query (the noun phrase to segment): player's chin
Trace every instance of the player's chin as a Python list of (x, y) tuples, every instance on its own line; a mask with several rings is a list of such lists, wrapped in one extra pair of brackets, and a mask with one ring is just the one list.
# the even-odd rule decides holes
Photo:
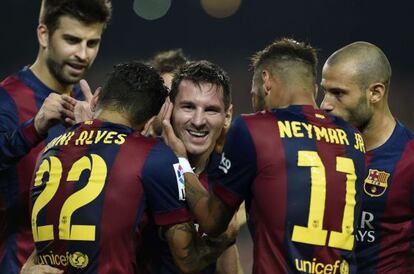
[(67, 74), (64, 76), (66, 83), (71, 84), (75, 84), (79, 82), (80, 80), (84, 78), (85, 73), (81, 73), (83, 74), (72, 75), (74, 74)]
[(209, 148), (209, 145), (207, 144), (201, 144), (203, 145), (197, 144), (188, 144), (187, 142), (186, 148), (187, 152), (192, 155), (199, 155), (203, 154), (207, 152)]

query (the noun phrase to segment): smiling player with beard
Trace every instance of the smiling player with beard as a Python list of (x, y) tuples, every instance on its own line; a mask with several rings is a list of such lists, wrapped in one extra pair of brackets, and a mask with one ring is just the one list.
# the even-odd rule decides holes
[(31, 178), (37, 154), (44, 148), (43, 140), (49, 141), (64, 131), (64, 127), (60, 125), (52, 127), (49, 131), (41, 131), (36, 125), (34, 117), (47, 98), (51, 97), (56, 98), (63, 94), (77, 98), (81, 98), (81, 92), (75, 84), (83, 78), (97, 55), (99, 48), (102, 34), (111, 16), (111, 0), (91, 0), (87, 1), (77, 0), (43, 0), (42, 4), (37, 32), (39, 44), (39, 51), (35, 63), (6, 78), (0, 85), (0, 148), (2, 157), (0, 164), (0, 183), (2, 187), (0, 191), (0, 274), (17, 273), (33, 249), (33, 241), (30, 227), (28, 205), (28, 195)]

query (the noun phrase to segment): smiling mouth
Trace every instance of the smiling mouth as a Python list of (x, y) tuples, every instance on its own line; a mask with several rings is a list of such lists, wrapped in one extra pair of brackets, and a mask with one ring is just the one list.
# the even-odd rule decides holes
[(199, 131), (191, 130), (187, 130), (188, 133), (193, 137), (199, 138), (203, 138), (207, 136), (209, 132), (207, 131)]

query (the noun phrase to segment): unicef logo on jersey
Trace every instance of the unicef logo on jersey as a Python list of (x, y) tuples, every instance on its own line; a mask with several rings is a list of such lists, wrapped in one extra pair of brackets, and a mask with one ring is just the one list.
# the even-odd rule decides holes
[(86, 267), (88, 264), (89, 260), (87, 255), (80, 252), (75, 252), (69, 256), (69, 261), (70, 263), (73, 267), (81, 269)]
[(221, 169), (226, 175), (231, 167), (231, 161), (225, 157), (224, 151), (222, 154), (220, 163), (219, 167), (220, 171)]
[(73, 268), (82, 269), (88, 266), (89, 260), (88, 255), (78, 251), (72, 253), (68, 252), (64, 254), (56, 254), (52, 251), (48, 251), (50, 252), (46, 254), (40, 254), (36, 256), (34, 260), (36, 264), (46, 265), (50, 265), (56, 267), (62, 267), (60, 266), (66, 267), (70, 264)]

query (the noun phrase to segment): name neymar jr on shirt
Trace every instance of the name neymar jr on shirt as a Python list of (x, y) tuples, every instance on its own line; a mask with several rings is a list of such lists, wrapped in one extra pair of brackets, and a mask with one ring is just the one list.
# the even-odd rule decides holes
[(329, 128), (306, 123), (298, 121), (278, 121), (278, 125), (281, 138), (307, 138), (311, 139), (322, 140), (328, 143), (338, 144), (343, 145), (350, 145), (350, 140), (351, 140), (355, 149), (365, 153), (365, 149), (363, 140), (361, 134), (355, 132), (352, 140), (343, 129), (339, 128)]

